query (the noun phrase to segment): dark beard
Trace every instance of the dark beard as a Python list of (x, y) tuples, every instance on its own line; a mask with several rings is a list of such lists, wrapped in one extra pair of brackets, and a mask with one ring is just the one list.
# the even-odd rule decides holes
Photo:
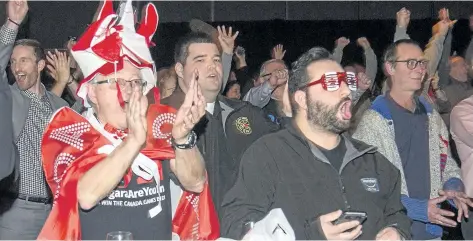
[(307, 113), (307, 119), (309, 123), (313, 126), (317, 126), (329, 132), (339, 134), (349, 129), (350, 125), (350, 120), (338, 120), (337, 115), (338, 111), (343, 102), (351, 100), (347, 97), (343, 99), (335, 106), (331, 107), (319, 101), (312, 101), (307, 93), (306, 98), (306, 102), (308, 106)]

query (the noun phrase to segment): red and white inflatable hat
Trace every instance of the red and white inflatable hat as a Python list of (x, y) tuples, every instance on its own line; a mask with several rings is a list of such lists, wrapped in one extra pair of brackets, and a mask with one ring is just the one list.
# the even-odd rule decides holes
[[(114, 12), (112, 0), (104, 0), (96, 21), (91, 24), (80, 38), (72, 49), (71, 53), (83, 72), (84, 78), (80, 83), (77, 94), (84, 102), (84, 106), (88, 108), (91, 107), (87, 100), (87, 84), (99, 74), (104, 75), (109, 75), (122, 69), (125, 59), (141, 70), (141, 78), (148, 84), (145, 88), (145, 94), (156, 85), (156, 68), (148, 47), (155, 45), (150, 41), (157, 29), (159, 18), (156, 7), (152, 3), (148, 3), (145, 7), (140, 26), (135, 30), (134, 14), (132, 6), (132, 0), (127, 0), (119, 16)], [(121, 99), (121, 94), (118, 90), (118, 98)]]

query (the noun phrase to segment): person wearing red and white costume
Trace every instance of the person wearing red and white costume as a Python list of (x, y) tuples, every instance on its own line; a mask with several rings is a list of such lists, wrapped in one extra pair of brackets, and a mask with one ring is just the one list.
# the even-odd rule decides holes
[[(204, 163), (201, 155), (195, 146), (196, 136), (191, 130), (205, 112), (205, 101), (196, 82), (197, 72), (192, 80), (182, 108), (176, 113), (172, 108), (159, 104), (159, 92), (155, 87), (155, 66), (148, 49), (158, 24), (158, 13), (153, 3), (145, 6), (143, 19), (136, 31), (131, 0), (127, 1), (119, 16), (113, 12), (112, 0), (105, 0), (100, 7), (96, 21), (92, 23), (71, 51), (84, 74), (78, 90), (78, 96), (82, 98), (87, 110), (81, 115), (66, 107), (59, 110), (54, 114), (44, 134), (42, 142), (43, 165), (48, 182), (54, 195), (53, 209), (39, 236), (39, 240), (55, 240), (104, 239), (109, 231), (131, 231), (135, 239), (171, 240), (171, 209), (169, 188), (171, 179), (188, 191), (199, 193), (203, 190), (206, 179)], [(148, 99), (154, 102), (148, 106)]]

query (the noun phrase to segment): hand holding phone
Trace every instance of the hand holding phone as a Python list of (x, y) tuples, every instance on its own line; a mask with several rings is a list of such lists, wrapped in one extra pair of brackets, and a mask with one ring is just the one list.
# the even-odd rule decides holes
[(368, 215), (364, 212), (343, 212), (341, 216), (336, 220), (333, 222), (335, 226), (336, 225), (347, 222), (353, 221), (357, 221), (361, 224), (363, 224), (365, 220), (366, 222), (367, 216)]
[[(362, 231), (361, 232), (362, 227), (361, 223), (357, 220), (353, 220), (344, 222), (342, 220), (346, 219), (342, 214), (344, 213), (340, 210), (320, 216), (319, 219), (321, 226), (323, 232), (327, 240), (353, 240), (357, 238), (361, 235)], [(336, 220), (340, 220), (340, 224), (335, 224)], [(354, 217), (351, 214), (350, 217)]]

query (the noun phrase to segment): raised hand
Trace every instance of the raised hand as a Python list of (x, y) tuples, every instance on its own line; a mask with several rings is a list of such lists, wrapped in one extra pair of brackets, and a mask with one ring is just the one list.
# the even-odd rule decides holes
[(450, 28), (452, 28), (457, 21), (458, 20), (451, 20), (449, 14), (449, 10), (446, 8), (441, 8), (438, 13), (440, 22), (441, 21), (446, 21), (449, 25)]
[(7, 17), (16, 23), (19, 24), (23, 21), (28, 11), (28, 4), (26, 0), (9, 0), (7, 4)]
[(242, 62), (246, 61), (246, 53), (244, 48), (240, 46), (237, 46), (234, 52), (234, 57), (235, 61), (238, 61)]
[(146, 115), (148, 106), (148, 102), (147, 98), (143, 94), (142, 90), (138, 87), (136, 85), (133, 89), (133, 91), (128, 103), (126, 110), (126, 115), (129, 132), (127, 139), (131, 140), (142, 146), (146, 143), (147, 130), (147, 122)]
[(227, 33), (226, 28), (227, 27), (223, 26), (222, 27), (218, 26), (217, 28), (218, 32), (218, 39), (222, 48), (223, 52), (232, 55), (235, 43), (235, 39), (236, 39), (239, 33), (238, 31), (233, 34), (232, 29), (230, 26)]
[(175, 143), (182, 144), (186, 142), (188, 136), (194, 127), (199, 121), (205, 113), (206, 102), (199, 85), (197, 82), (199, 77), (199, 74), (197, 70), (195, 70), (189, 85), (189, 88), (187, 92), (183, 103), (177, 112), (175, 121), (171, 132)]
[(365, 50), (370, 48), (370, 44), (366, 37), (361, 37), (357, 39), (357, 44)]
[(439, 84), (439, 78), (437, 74), (435, 75), (432, 77), (431, 77), (430, 81), (431, 79), (431, 85), (434, 90), (438, 89), (439, 87), (438, 82)]
[(273, 88), (273, 89), (278, 87), (286, 83), (287, 82), (289, 77), (287, 69), (283, 69), (281, 70), (277, 70), (272, 73), (269, 79), (269, 83)]
[(445, 8), (441, 8), (443, 9), (440, 9), (438, 13), (439, 17), (439, 20), (450, 20), (449, 17), (449, 10)]
[(339, 47), (343, 49), (344, 48), (350, 43), (350, 40), (345, 37), (341, 37), (337, 39), (336, 42), (336, 47)]
[(363, 72), (359, 72), (357, 75), (358, 83), (358, 88), (362, 90), (367, 90), (371, 85), (372, 80), (364, 73)]
[[(71, 50), (73, 46), (77, 43), (77, 41), (73, 39), (69, 39), (66, 43), (66, 47), (69, 53), (69, 55), (71, 52)], [(70, 55), (69, 56), (70, 58), (70, 68), (77, 68), (77, 64), (75, 60), (71, 55)]]
[(340, 217), (343, 212), (339, 210), (334, 212), (319, 216), (319, 220), (321, 225), (321, 228), (327, 240), (353, 240), (360, 236), (361, 234), (362, 225), (357, 221), (352, 221), (341, 223), (337, 225), (332, 223)]
[(277, 59), (281, 60), (283, 59), (286, 52), (286, 49), (285, 51), (282, 44), (279, 44), (277, 45), (272, 49), (271, 56), (273, 59)]
[(404, 28), (407, 28), (409, 24), (410, 20), (410, 16), (411, 12), (407, 9), (405, 8), (403, 8), (396, 13), (397, 26)]
[(448, 20), (442, 20), (440, 21), (432, 27), (432, 33), (434, 34), (438, 34), (445, 35), (447, 34), (450, 27), (451, 25), (452, 27), (455, 22), (456, 24), (456, 21), (451, 21), (451, 22)]
[(449, 217), (454, 217), (455, 215), (454, 213), (446, 210), (444, 210), (438, 207), (438, 205), (446, 200), (447, 200), (447, 196), (442, 196), (428, 200), (428, 218), (429, 222), (441, 225), (442, 226), (451, 227), (455, 227), (457, 226), (456, 222), (450, 219)]
[(54, 79), (59, 82), (68, 82), (70, 78), (70, 64), (71, 58), (67, 56), (66, 52), (61, 52), (55, 49), (55, 53), (48, 52), (46, 57), (48, 61), (47, 68)]
[(288, 87), (288, 82), (286, 82), (283, 93), (282, 104), (283, 102), (283, 113), (288, 117), (292, 117), (292, 107), (291, 107), (289, 94)]

